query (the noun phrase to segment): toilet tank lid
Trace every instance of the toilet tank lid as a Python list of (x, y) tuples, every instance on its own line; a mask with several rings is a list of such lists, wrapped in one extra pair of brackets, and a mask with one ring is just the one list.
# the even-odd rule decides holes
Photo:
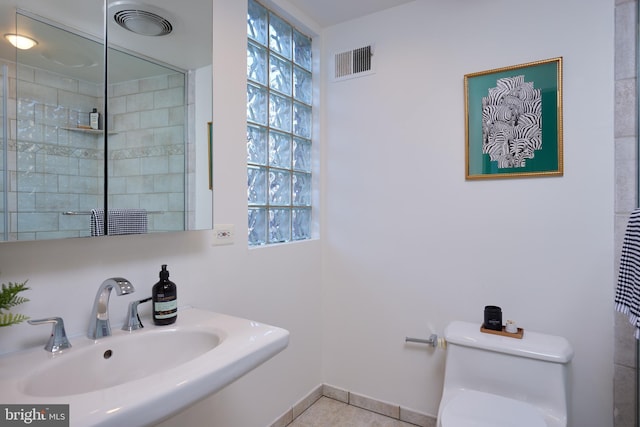
[(525, 330), (522, 339), (485, 333), (480, 331), (481, 325), (477, 323), (454, 321), (447, 326), (444, 333), (444, 337), (448, 343), (487, 350), (558, 363), (568, 363), (573, 357), (573, 349), (567, 339), (563, 337)]

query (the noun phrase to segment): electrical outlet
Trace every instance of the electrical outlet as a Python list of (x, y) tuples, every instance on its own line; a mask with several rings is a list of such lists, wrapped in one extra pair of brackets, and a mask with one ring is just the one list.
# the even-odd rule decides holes
[(213, 230), (213, 240), (212, 245), (229, 245), (234, 243), (234, 239), (235, 233), (233, 224), (215, 224)]

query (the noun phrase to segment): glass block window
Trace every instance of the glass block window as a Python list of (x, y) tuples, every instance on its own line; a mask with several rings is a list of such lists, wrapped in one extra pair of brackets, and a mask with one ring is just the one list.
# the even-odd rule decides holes
[(311, 38), (298, 31), (289, 23), (254, 0), (249, 0), (247, 26), (248, 41), (247, 52), (247, 94), (248, 230), (248, 241), (251, 246), (302, 240), (311, 238), (311, 200), (312, 70)]

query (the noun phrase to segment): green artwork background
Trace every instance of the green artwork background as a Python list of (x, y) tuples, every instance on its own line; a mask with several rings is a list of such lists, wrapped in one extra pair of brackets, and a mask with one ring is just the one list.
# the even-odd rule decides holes
[[(522, 174), (559, 171), (558, 115), (559, 107), (558, 78), (558, 61), (554, 60), (545, 63), (469, 77), (467, 81), (468, 123), (468, 154), (469, 158), (468, 171), (468, 176), (481, 175)], [(482, 153), (482, 98), (488, 95), (489, 88), (496, 87), (498, 79), (523, 75), (525, 82), (533, 82), (534, 89), (540, 89), (542, 101), (542, 149), (535, 151), (533, 159), (527, 159), (524, 167), (504, 168), (499, 169), (496, 161), (491, 161), (489, 155)]]

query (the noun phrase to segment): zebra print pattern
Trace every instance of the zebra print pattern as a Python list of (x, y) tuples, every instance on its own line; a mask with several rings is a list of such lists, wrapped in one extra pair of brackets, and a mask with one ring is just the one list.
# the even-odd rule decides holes
[(632, 213), (628, 222), (623, 243), (619, 269), (617, 286), (615, 296), (615, 306), (616, 310), (627, 315), (630, 323), (636, 327), (635, 334), (636, 339), (640, 339), (640, 209), (636, 209)]
[(533, 159), (536, 151), (542, 149), (542, 106), (540, 90), (534, 88), (533, 82), (524, 82), (524, 75), (520, 75), (496, 80), (497, 86), (488, 90), (488, 95), (482, 98), (482, 148), (484, 154), (489, 154), (491, 160), (497, 162), (498, 168), (514, 168), (525, 167), (527, 159)]

